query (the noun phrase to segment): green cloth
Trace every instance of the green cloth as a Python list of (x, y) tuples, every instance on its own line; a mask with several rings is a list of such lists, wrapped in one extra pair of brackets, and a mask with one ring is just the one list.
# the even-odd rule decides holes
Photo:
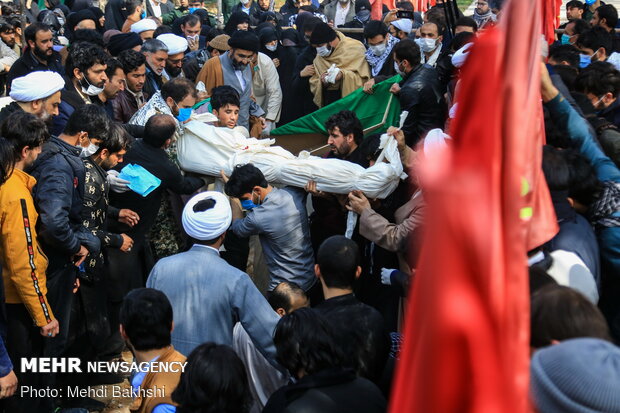
[(384, 132), (391, 126), (398, 126), (401, 110), (398, 98), (389, 92), (391, 86), (401, 80), (401, 76), (397, 75), (374, 86), (374, 94), (365, 94), (362, 88), (337, 101), (314, 112), (271, 131), (270, 135), (295, 135), (317, 133), (328, 134), (324, 124), (330, 116), (342, 110), (350, 110), (356, 113), (362, 124), (365, 134), (380, 133)]

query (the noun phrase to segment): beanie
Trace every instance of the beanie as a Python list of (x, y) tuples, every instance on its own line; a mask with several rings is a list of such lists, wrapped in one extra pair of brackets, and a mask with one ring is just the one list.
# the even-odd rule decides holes
[(310, 43), (313, 45), (316, 45), (328, 43), (336, 39), (337, 35), (336, 31), (331, 28), (327, 23), (322, 22), (317, 24), (312, 32), (310, 39)]
[(559, 344), (547, 347), (536, 352), (531, 361), (531, 391), (537, 410), (541, 413), (596, 413), (600, 412), (615, 413), (620, 413), (620, 349), (607, 341), (591, 338), (579, 338), (564, 341)]

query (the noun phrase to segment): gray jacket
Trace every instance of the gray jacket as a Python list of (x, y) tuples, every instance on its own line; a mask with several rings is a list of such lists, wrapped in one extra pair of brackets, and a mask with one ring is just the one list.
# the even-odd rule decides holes
[(276, 352), (272, 337), (279, 318), (253, 283), (248, 275), (231, 266), (223, 260), (215, 249), (200, 245), (194, 245), (189, 251), (161, 259), (152, 270), (147, 281), (147, 287), (163, 291), (172, 303), (174, 318), (174, 329), (172, 333), (172, 343), (176, 350), (187, 356), (196, 347), (206, 341), (231, 346), (233, 342), (233, 328), (236, 321), (240, 321), (258, 349), (272, 364), (277, 365), (275, 358)]
[(247, 65), (243, 72), (243, 77), (245, 81), (245, 88), (242, 87), (235, 73), (235, 70), (229, 57), (228, 53), (224, 53), (219, 57), (222, 68), (224, 84), (231, 86), (237, 90), (240, 96), (240, 105), (239, 116), (237, 124), (250, 130), (249, 123), (249, 119), (250, 115), (259, 117), (265, 115), (265, 111), (252, 99), (252, 70), (250, 65)]

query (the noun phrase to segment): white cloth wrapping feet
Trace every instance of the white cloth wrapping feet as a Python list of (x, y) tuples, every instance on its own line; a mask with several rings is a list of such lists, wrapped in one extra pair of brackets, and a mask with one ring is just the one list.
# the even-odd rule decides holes
[(261, 170), (269, 183), (287, 185), (303, 188), (310, 179), (317, 183), (317, 190), (340, 194), (347, 194), (354, 190), (361, 190), (367, 197), (384, 199), (395, 190), (400, 180), (405, 178), (396, 141), (392, 136), (382, 135), (380, 148), (384, 149), (374, 165), (366, 169), (354, 163), (337, 159), (326, 159), (314, 156), (304, 151), (297, 157), (279, 146), (272, 146), (276, 140), (265, 139), (246, 138), (236, 131), (227, 128), (217, 127), (197, 121), (191, 121), (185, 125), (183, 134), (178, 143), (178, 159), (182, 170), (218, 177), (221, 169), (229, 176), (236, 165), (251, 163)]

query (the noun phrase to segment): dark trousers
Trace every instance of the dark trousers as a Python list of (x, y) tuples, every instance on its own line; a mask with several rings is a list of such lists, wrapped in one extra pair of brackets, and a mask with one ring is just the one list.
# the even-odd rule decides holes
[(25, 387), (31, 387), (38, 390), (45, 387), (46, 374), (21, 371), (21, 358), (38, 358), (43, 356), (44, 344), (45, 340), (50, 340), (40, 335), (40, 329), (34, 323), (24, 304), (5, 304), (8, 318), (7, 350), (11, 359), (18, 382), (18, 387), (15, 395), (3, 401), (2, 406), (5, 413), (18, 413), (45, 412), (46, 399), (38, 397), (20, 397), (20, 388)]
[(44, 351), (45, 357), (61, 357), (66, 349), (69, 336), (71, 315), (74, 297), (73, 291), (78, 269), (73, 265), (69, 263), (49, 274), (47, 278), (47, 298), (54, 314), (59, 323), (59, 334), (54, 337), (47, 340)]

